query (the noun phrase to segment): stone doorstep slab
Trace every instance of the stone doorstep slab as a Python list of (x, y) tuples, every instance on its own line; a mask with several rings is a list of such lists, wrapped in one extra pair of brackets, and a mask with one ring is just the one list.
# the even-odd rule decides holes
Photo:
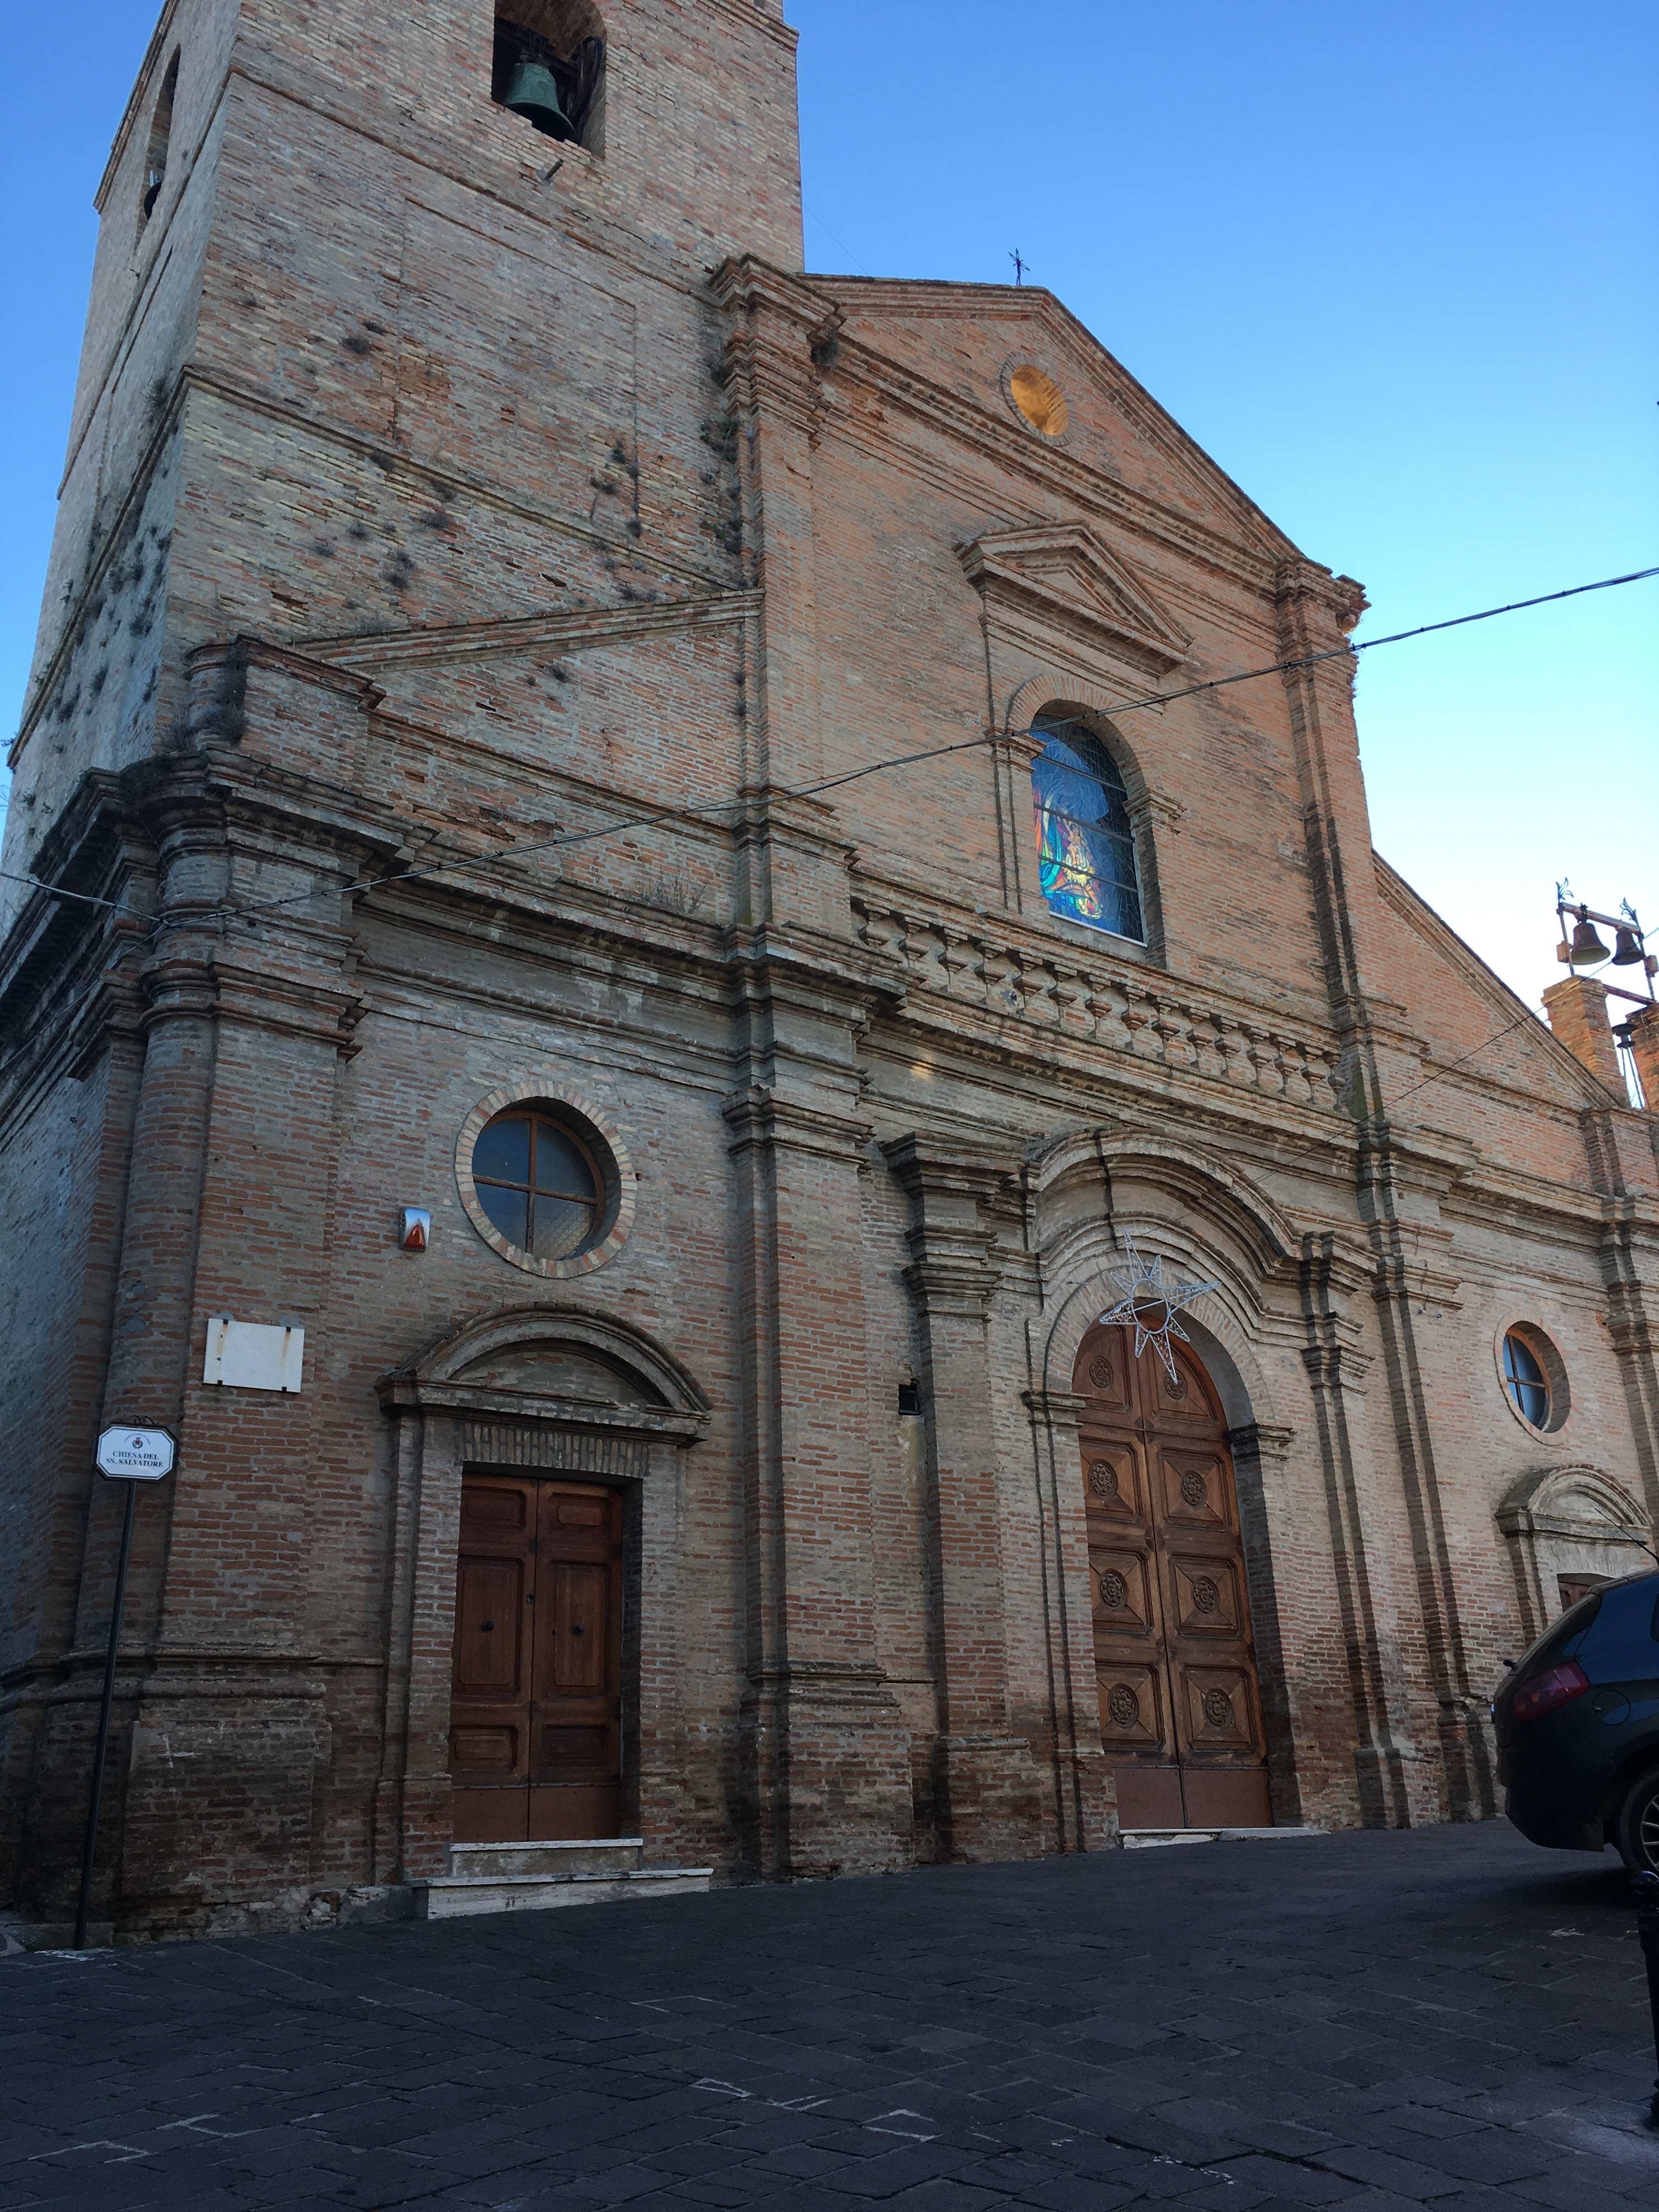
[(482, 1844), (452, 1844), (447, 1850), (447, 1870), (450, 1875), (539, 1877), (579, 1873), (606, 1873), (618, 1875), (641, 1867), (645, 1839), (637, 1836), (603, 1838), (522, 1841)]
[(1139, 1849), (1221, 1841), (1246, 1841), (1294, 1839), (1322, 1836), (1326, 1831), (1316, 1826), (1284, 1826), (1271, 1827), (1156, 1828), (1120, 1829), (1118, 1837), (1122, 1849)]
[(427, 1919), (479, 1915), (519, 1910), (550, 1909), (634, 1899), (683, 1895), (706, 1893), (712, 1886), (713, 1867), (641, 1869), (623, 1872), (580, 1872), (538, 1876), (457, 1875), (440, 1876), (413, 1885), (416, 1917)]

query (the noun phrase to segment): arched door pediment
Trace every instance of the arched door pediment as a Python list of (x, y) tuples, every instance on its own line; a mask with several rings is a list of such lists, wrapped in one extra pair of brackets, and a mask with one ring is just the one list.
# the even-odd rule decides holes
[(1642, 1570), (1650, 1564), (1649, 1516), (1617, 1479), (1591, 1463), (1579, 1462), (1534, 1468), (1515, 1481), (1497, 1508), (1495, 1519), (1510, 1550), (1525, 1636), (1532, 1641), (1583, 1589)]
[(711, 1416), (710, 1402), (686, 1367), (644, 1332), (617, 1317), (574, 1304), (551, 1302), (489, 1315), (453, 1330), (383, 1378), (376, 1388), (387, 1411), (462, 1414), (596, 1428), (617, 1433), (695, 1442), (706, 1432)]
[(1301, 1235), (1287, 1216), (1246, 1176), (1219, 1158), (1181, 1141), (1145, 1132), (1084, 1128), (1060, 1133), (1038, 1152), (1031, 1167), (1041, 1225), (1063, 1234), (1066, 1224), (1066, 1195), (1080, 1188), (1096, 1193), (1104, 1176), (1117, 1186), (1139, 1185), (1164, 1194), (1176, 1207), (1201, 1218), (1238, 1245), (1261, 1276), (1270, 1275), (1299, 1252)]

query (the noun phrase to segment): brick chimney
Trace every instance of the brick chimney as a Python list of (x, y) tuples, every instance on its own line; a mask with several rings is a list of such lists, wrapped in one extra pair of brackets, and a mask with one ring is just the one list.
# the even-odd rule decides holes
[(1606, 994), (1601, 984), (1590, 977), (1574, 975), (1545, 989), (1542, 1000), (1553, 1034), (1587, 1068), (1616, 1094), (1625, 1096), (1626, 1087), (1607, 1015)]
[(1650, 1004), (1636, 1011), (1630, 1018), (1628, 1025), (1632, 1053), (1640, 1081), (1644, 1103), (1650, 1112), (1659, 1114), (1659, 1005)]

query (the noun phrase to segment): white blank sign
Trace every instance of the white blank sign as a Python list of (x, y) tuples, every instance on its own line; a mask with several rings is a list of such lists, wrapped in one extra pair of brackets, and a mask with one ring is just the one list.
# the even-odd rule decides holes
[(244, 1389), (297, 1393), (301, 1388), (305, 1333), (302, 1328), (244, 1322), (227, 1316), (209, 1317), (204, 1377), (204, 1383)]

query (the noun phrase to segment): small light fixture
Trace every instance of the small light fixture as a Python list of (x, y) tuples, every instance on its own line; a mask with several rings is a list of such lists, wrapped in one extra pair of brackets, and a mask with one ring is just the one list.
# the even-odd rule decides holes
[(431, 1227), (431, 1215), (428, 1209), (407, 1206), (402, 1209), (399, 1248), (404, 1251), (424, 1253), (429, 1247)]

